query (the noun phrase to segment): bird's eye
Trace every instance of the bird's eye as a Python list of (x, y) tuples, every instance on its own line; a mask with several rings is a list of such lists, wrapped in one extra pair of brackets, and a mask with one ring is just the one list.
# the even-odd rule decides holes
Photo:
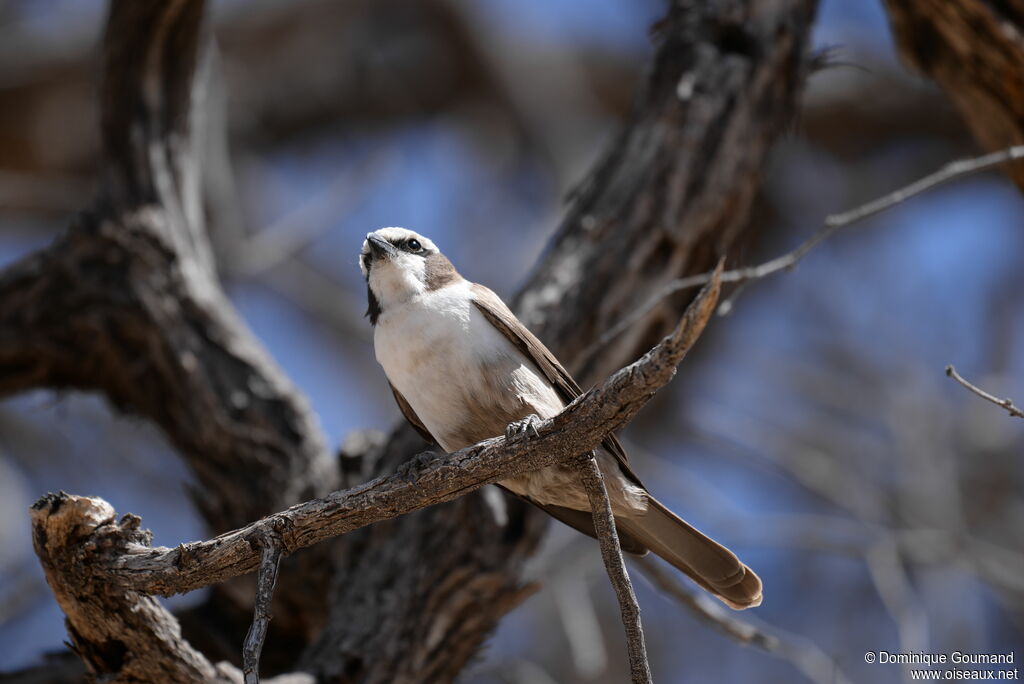
[(421, 243), (415, 239), (410, 239), (406, 244), (409, 250), (413, 252), (419, 252), (423, 250)]

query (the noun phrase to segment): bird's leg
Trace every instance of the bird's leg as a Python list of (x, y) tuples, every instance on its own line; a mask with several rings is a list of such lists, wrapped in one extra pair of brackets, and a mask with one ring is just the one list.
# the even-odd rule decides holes
[(507, 426), (505, 433), (506, 440), (510, 442), (517, 441), (539, 436), (537, 426), (544, 421), (536, 414), (530, 414), (521, 420), (514, 421)]

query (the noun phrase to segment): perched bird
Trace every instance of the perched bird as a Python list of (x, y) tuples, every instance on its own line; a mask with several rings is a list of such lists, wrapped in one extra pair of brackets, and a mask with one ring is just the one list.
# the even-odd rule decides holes
[[(535, 430), (535, 423), (559, 413), (582, 390), (555, 357), (514, 315), (498, 296), (486, 287), (465, 280), (431, 240), (404, 228), (388, 227), (368, 234), (360, 252), (360, 266), (368, 286), (368, 316), (374, 328), (375, 355), (385, 372), (395, 398), (406, 419), (426, 438), (450, 452), (502, 434), (520, 438)], [(646, 490), (627, 462), (623, 447), (615, 436), (610, 434), (596, 454), (605, 480), (623, 550), (637, 554), (653, 551), (735, 610), (760, 605), (763, 589), (759, 577), (728, 550), (672, 513)], [(500, 487), (531, 502), (559, 520), (591, 536), (595, 535), (588, 498), (576, 472), (565, 467), (551, 467), (499, 482)]]

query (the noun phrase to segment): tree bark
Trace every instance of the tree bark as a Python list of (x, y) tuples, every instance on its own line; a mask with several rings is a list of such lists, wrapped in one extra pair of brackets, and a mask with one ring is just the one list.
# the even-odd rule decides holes
[[(118, 409), (153, 420), (187, 461), (198, 482), (193, 498), (212, 531), (224, 531), (334, 488), (337, 471), (316, 418), (306, 402), (240, 319), (218, 283), (203, 219), (199, 154), (206, 79), (202, 0), (159, 2), (112, 1), (103, 42), (101, 98), (103, 165), (101, 196), (55, 243), (0, 272), (0, 397), (38, 387), (99, 391)], [(283, 569), (276, 611), (276, 627), (290, 626), (305, 638), (322, 624), (327, 564), (311, 555)], [(222, 586), (214, 594), (219, 613), (237, 609), (243, 632), (251, 607), (251, 590)]]
[[(904, 61), (935, 81), (957, 109), (980, 145), (991, 151), (1024, 144), (1024, 4), (1019, 0), (885, 0), (894, 36)], [(1017, 164), (1005, 168), (1019, 188), (1024, 189), (1024, 166)]]

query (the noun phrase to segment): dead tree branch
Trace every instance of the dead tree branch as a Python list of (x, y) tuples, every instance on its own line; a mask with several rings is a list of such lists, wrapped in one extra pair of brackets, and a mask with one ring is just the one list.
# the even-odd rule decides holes
[[(936, 81), (969, 127), (974, 137), (984, 149), (995, 150), (1024, 144), (1024, 71), (1019, 66), (1024, 63), (1024, 11), (1019, 3), (988, 0), (885, 0), (893, 33), (903, 60)], [(1024, 190), (1024, 166), (1019, 165), (1005, 168), (1018, 187)]]
[(155, 3), (112, 2), (104, 42), (102, 105), (105, 182), (97, 208), (83, 215), (58, 242), (0, 273), (0, 397), (42, 386), (101, 391), (119, 408), (154, 420), (189, 462), (202, 488), (197, 502), (213, 530), (230, 529), (267, 513), (329, 490), (333, 480), (327, 447), (310, 408), (236, 314), (217, 283), (199, 203), (200, 169), (193, 153), (196, 112), (190, 107), (201, 95), (204, 80), (195, 73), (201, 57), (202, 0)]
[(590, 502), (596, 535), (599, 541), (602, 557), (608, 576), (616, 595), (625, 629), (632, 684), (649, 684), (653, 681), (647, 656), (640, 615), (640, 610), (633, 587), (626, 569), (610, 503), (602, 474), (596, 459), (592, 454), (581, 461), (580, 476)]
[[(830, 215), (826, 217), (821, 228), (794, 249), (780, 256), (758, 265), (725, 271), (721, 276), (722, 283), (736, 283), (740, 285), (793, 269), (809, 252), (841, 229), (880, 213), (944, 183), (1007, 163), (1024, 159), (1024, 144), (977, 157), (949, 162), (940, 169), (897, 190), (845, 212)], [(667, 298), (679, 292), (706, 284), (713, 273), (709, 272), (675, 280), (665, 285), (645, 302), (605, 332), (583, 352), (584, 357), (589, 357), (624, 332), (643, 320)], [(720, 312), (727, 314), (735, 297), (735, 293), (721, 303)]]
[(266, 536), (259, 543), (261, 554), (257, 583), (257, 591), (254, 610), (254, 617), (243, 646), (243, 674), (245, 684), (259, 684), (259, 661), (271, 617), (271, 603), (276, 583), (282, 552), (280, 544), (274, 537)]
[(1020, 418), (1024, 418), (1024, 411), (1017, 407), (1010, 398), (1000, 399), (971, 383), (962, 377), (951, 364), (945, 367), (945, 375), (952, 378), (961, 385), (976, 395), (1008, 411), (1011, 416)]
[[(242, 321), (219, 285), (207, 239), (201, 199), (203, 165), (199, 163), (207, 58), (203, 0), (144, 3), (116, 0), (110, 4), (102, 51), (101, 118), (103, 173), (99, 199), (56, 242), (0, 272), (0, 397), (41, 387), (101, 392), (117, 409), (152, 420), (182, 455), (195, 475), (194, 500), (214, 532), (227, 530), (330, 490), (336, 481), (336, 469), (314, 413)], [(293, 587), (287, 566), (281, 576), (277, 626), (294, 619), (298, 632), (322, 621), (327, 572), (307, 572)], [(238, 634), (224, 637), (240, 641), (251, 605), (238, 606)], [(222, 606), (237, 605), (238, 600), (225, 594)], [(324, 591), (307, 591), (319, 577)]]
[[(74, 496), (63, 493), (46, 495), (34, 504), (31, 511), (33, 541), (50, 586), (66, 617), (72, 648), (82, 661), (91, 680), (117, 683), (154, 682), (177, 684), (204, 682), (215, 684), (241, 684), (243, 674), (230, 663), (212, 663), (181, 636), (178, 621), (154, 598), (110, 582), (103, 569), (110, 560), (130, 551), (132, 547), (150, 544), (151, 533), (140, 529), (140, 518), (129, 514), (117, 520), (113, 508), (101, 499)], [(313, 684), (310, 675), (297, 673), (272, 678), (267, 684)]]
[(117, 672), (118, 681), (233, 682), (238, 680), (237, 669), (231, 677), (232, 667), (218, 668), (181, 638), (177, 620), (166, 611), (155, 598), (123, 589), (107, 581), (102, 573), (95, 572), (99, 559), (124, 551), (128, 544), (148, 544), (151, 538), (148, 532), (139, 529), (140, 518), (128, 515), (117, 521), (112, 507), (102, 500), (61, 494), (44, 496), (32, 508), (33, 545), (46, 573), (47, 580), (66, 618), (72, 647), (82, 660), (91, 676), (98, 680)]

